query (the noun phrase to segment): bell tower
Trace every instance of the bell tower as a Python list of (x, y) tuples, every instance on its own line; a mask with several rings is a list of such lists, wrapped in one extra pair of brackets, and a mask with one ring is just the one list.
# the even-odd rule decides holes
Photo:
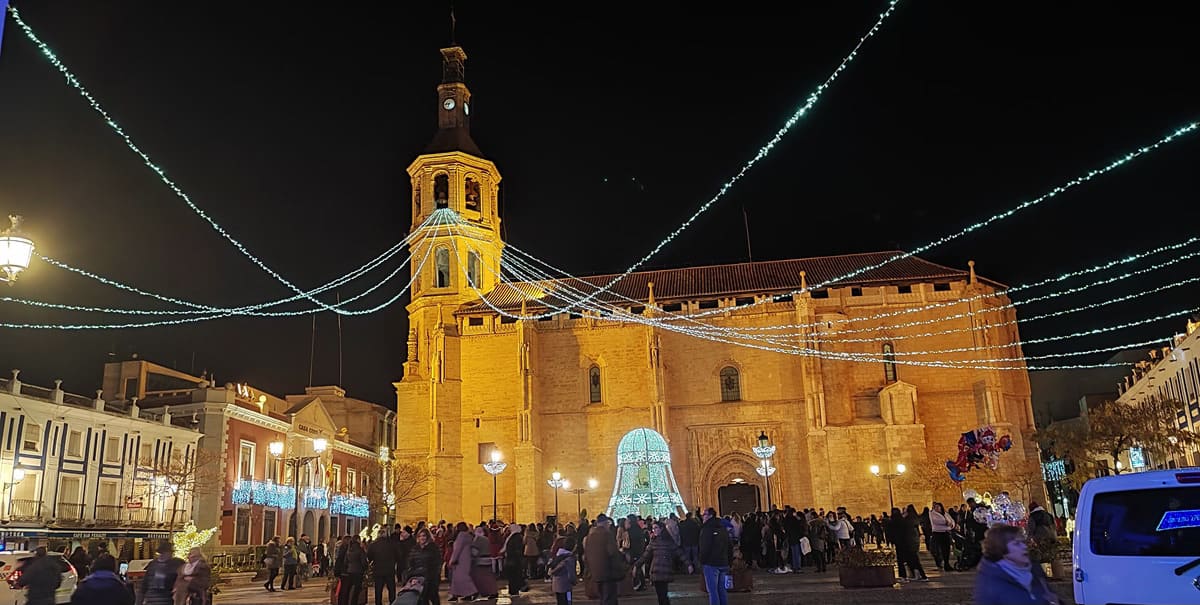
[(407, 169), (412, 187), (412, 226), (420, 232), (412, 249), (411, 270), (418, 276), (413, 285), (413, 296), (408, 308), (412, 327), (420, 331), (439, 324), (454, 325), (453, 311), (461, 304), (475, 299), (495, 286), (498, 280), (502, 247), (498, 206), (498, 193), (501, 176), (495, 164), (485, 158), (470, 135), (471, 94), (465, 82), (465, 52), (460, 46), (441, 49), (443, 78), (436, 91), (437, 132), (423, 154), (417, 157)]

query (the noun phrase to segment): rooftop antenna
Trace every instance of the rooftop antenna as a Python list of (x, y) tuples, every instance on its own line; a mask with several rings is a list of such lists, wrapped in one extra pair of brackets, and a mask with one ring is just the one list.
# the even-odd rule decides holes
[(749, 262), (753, 263), (749, 225), (748, 224), (748, 214), (743, 204), (742, 209), (746, 239)]

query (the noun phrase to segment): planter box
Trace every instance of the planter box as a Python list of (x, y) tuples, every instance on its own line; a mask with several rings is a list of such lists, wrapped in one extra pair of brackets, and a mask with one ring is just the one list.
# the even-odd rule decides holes
[(873, 566), (871, 567), (839, 567), (839, 580), (842, 587), (849, 588), (891, 587), (895, 582), (895, 568), (891, 566)]

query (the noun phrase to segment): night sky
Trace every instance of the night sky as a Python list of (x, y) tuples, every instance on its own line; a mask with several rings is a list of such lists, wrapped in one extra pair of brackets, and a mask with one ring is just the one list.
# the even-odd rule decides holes
[[(921, 2), (905, 2), (806, 118), (721, 201), (646, 266), (653, 268), (747, 261), (743, 211), (748, 215), (754, 260), (913, 248), (1036, 196), (1200, 117), (1199, 38), (1193, 34), (1200, 7), (1192, 3)], [(196, 203), (270, 266), (300, 286), (314, 287), (358, 266), (403, 237), (410, 225), (407, 167), (435, 131), (441, 48), (451, 43), (448, 2), (402, 3), (409, 12), (380, 13), (374, 4), (94, 2), (14, 0), (25, 18), (136, 141)], [(674, 229), (756, 153), (874, 22), (882, 2), (768, 3), (654, 8), (649, 2), (565, 7), (564, 3), (456, 2), (456, 42), (466, 49), (474, 139), (503, 174), (502, 210), (507, 241), (573, 273), (620, 273)], [(242, 305), (291, 294), (243, 257), (158, 180), (65, 82), (9, 19), (0, 53), (0, 211), (20, 213), (43, 254), (144, 289), (209, 305)], [(1199, 234), (1200, 133), (1075, 190), (922, 256), (961, 269), (973, 258), (980, 274), (1011, 285), (1030, 282)], [(133, 355), (228, 381), (244, 381), (279, 395), (300, 392), (309, 381), (311, 317), (235, 318), (174, 327), (92, 331), (0, 330), (0, 368), (21, 368), (24, 381), (88, 394), (99, 385), (104, 361)], [(405, 353), (405, 298), (382, 313), (342, 319), (342, 383), (352, 395), (392, 405)], [(3, 295), (70, 304), (157, 308), (165, 306), (38, 263)], [(1200, 289), (1194, 284), (1097, 311), (1023, 325), (1026, 340), (1200, 306)], [(1200, 263), (1190, 261), (1140, 279), (1094, 288), (1090, 294), (1020, 308), (1022, 316), (1098, 301), (1197, 275)], [(1112, 334), (1025, 348), (1027, 354), (1078, 350), (1171, 335), (1185, 327), (1180, 317)], [(154, 318), (45, 311), (0, 302), (0, 321), (115, 324)], [(317, 315), (314, 384), (338, 382), (338, 320)], [(346, 298), (375, 281), (366, 279), (339, 291)]]

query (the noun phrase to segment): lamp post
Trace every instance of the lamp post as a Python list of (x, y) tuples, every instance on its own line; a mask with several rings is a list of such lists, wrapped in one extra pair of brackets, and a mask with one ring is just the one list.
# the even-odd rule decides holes
[(315, 455), (307, 456), (298, 456), (284, 457), (285, 445), (282, 441), (274, 441), (269, 444), (269, 452), (277, 459), (292, 467), (293, 483), (295, 498), (295, 504), (290, 525), (290, 536), (297, 537), (299, 518), (299, 512), (301, 499), (299, 487), (299, 472), (301, 466), (305, 466), (310, 462), (320, 458), (320, 454), (324, 452), (327, 446), (327, 441), (322, 438), (312, 439), (312, 448)]
[(491, 461), (482, 465), (485, 471), (493, 477), (493, 509), (492, 522), (497, 520), (497, 476), (504, 471), (507, 465), (502, 459), (502, 453), (497, 449), (493, 449), (491, 453)]
[(767, 511), (772, 511), (770, 485), (770, 477), (777, 469), (771, 465), (771, 459), (776, 451), (776, 446), (770, 444), (769, 438), (763, 430), (757, 440), (758, 445), (752, 448), (755, 455), (760, 461), (759, 465), (756, 469), (757, 473), (764, 478), (765, 484)]
[(577, 495), (577, 516), (581, 514), (582, 507), (581, 506), (581, 494), (587, 491), (596, 489), (598, 483), (596, 479), (593, 478), (588, 480), (588, 487), (587, 489), (580, 487), (571, 489), (569, 484), (570, 483), (564, 480), (564, 488), (570, 493)]
[(895, 508), (894, 501), (894, 495), (892, 483), (894, 479), (902, 475), (906, 472), (906, 466), (901, 463), (896, 464), (896, 472), (892, 473), (881, 473), (879, 465), (872, 465), (869, 470), (874, 476), (886, 479), (888, 483), (889, 497), (889, 509)]
[[(13, 285), (19, 273), (28, 268), (34, 249), (33, 241), (21, 235), (19, 228), (22, 218), (18, 215), (10, 215), (11, 227), (0, 233), (0, 280)], [(0, 19), (4, 14), (0, 12)]]
[(564, 479), (558, 471), (554, 471), (551, 476), (551, 478), (546, 481), (555, 491), (555, 521), (557, 522), (559, 515), (559, 505), (558, 503), (559, 489), (565, 485), (569, 485), (568, 481)]
[(380, 445), (378, 455), (378, 461), (381, 466), (381, 478), (384, 509), (382, 521), (382, 525), (386, 534), (386, 529), (388, 525), (389, 512), (394, 505), (395, 497), (390, 488), (388, 481), (391, 462), (390, 449), (387, 445)]

